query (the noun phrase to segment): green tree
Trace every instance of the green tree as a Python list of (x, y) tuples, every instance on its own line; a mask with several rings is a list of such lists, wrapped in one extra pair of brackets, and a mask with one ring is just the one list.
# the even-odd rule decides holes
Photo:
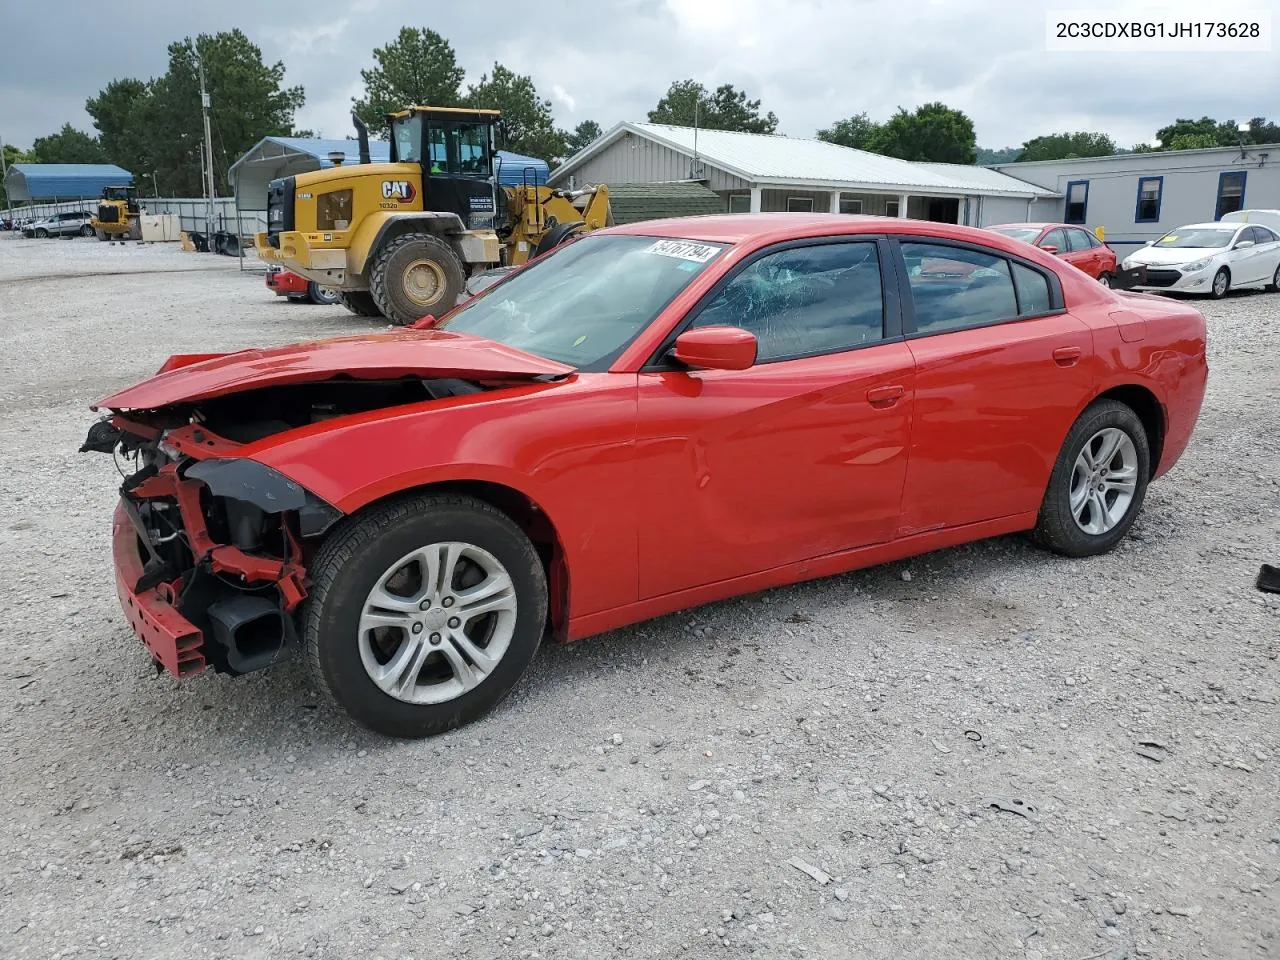
[(818, 130), (816, 135), (818, 139), (843, 146), (868, 151), (879, 131), (880, 125), (870, 119), (866, 111), (838, 121), (830, 127)]
[(912, 112), (901, 108), (877, 130), (868, 147), (871, 151), (908, 160), (973, 164), (976, 159), (976, 140), (972, 121), (963, 112), (952, 109), (939, 102), (925, 103)]
[(31, 152), (31, 162), (40, 163), (107, 163), (107, 156), (98, 140), (89, 134), (73, 127), (70, 123), (66, 123), (58, 133), (35, 139)]
[[(31, 162), (31, 158), (24, 152), (14, 145), (6, 143), (3, 146), (5, 166), (6, 170), (14, 164)], [(7, 209), (8, 199), (7, 190), (2, 178), (0, 178), (0, 205)]]
[[(1218, 146), (1234, 146), (1238, 144), (1240, 137), (1234, 121), (1219, 122), (1205, 115), (1197, 120), (1178, 118), (1174, 123), (1159, 129), (1155, 136), (1161, 143), (1160, 150), (1187, 149)], [(1175, 142), (1182, 144), (1195, 144), (1199, 147), (1173, 146)]]
[(1025, 142), (1017, 158), (1019, 162), (1109, 156), (1115, 153), (1116, 145), (1110, 136), (1102, 133), (1080, 131), (1072, 133), (1063, 133), (1039, 136)]
[(761, 100), (748, 100), (746, 93), (729, 84), (723, 84), (711, 93), (700, 83), (690, 79), (672, 83), (668, 90), (648, 116), (650, 122), (681, 126), (697, 126), (702, 128), (768, 134), (776, 131), (778, 119), (774, 113), (760, 114)]
[(1008, 147), (996, 149), (976, 147), (976, 162), (981, 165), (988, 165), (1015, 162), (1022, 150), (1018, 147)]
[(225, 177), (230, 165), (262, 137), (289, 135), (293, 128), (293, 114), (306, 100), (301, 87), (284, 87), (284, 63), (264, 64), (261, 52), (239, 29), (212, 35), (204, 34), (169, 45), (169, 71), (152, 83), (140, 116), (151, 146), (151, 158), (161, 191), (172, 195), (201, 196), (200, 153), (203, 131), (197, 62), (203, 58), (210, 104), (216, 191), (225, 195), (231, 191)]
[(551, 102), (540, 97), (530, 76), (516, 74), (496, 61), (491, 72), (482, 76), (478, 83), (469, 86), (464, 99), (465, 104), (475, 108), (500, 110), (501, 114), (496, 125), (496, 137), (500, 148), (551, 162), (564, 158), (566, 146), (563, 132), (555, 127), (551, 110)]
[(566, 156), (572, 156), (599, 138), (602, 134), (602, 130), (599, 124), (591, 120), (587, 120), (578, 124), (572, 132), (561, 132), (565, 145)]
[(388, 128), (383, 116), (412, 105), (455, 106), (461, 102), (460, 87), (464, 78), (464, 70), (458, 66), (454, 49), (442, 35), (427, 28), (402, 27), (395, 40), (373, 51), (375, 67), (360, 72), (366, 89), (363, 98), (353, 99), (353, 109), (372, 131), (383, 132)]
[(112, 81), (95, 97), (86, 101), (86, 110), (93, 119), (101, 146), (109, 160), (134, 173), (139, 180), (152, 169), (149, 148), (151, 142), (145, 127), (145, 114), (151, 93), (150, 84), (136, 79), (118, 79)]

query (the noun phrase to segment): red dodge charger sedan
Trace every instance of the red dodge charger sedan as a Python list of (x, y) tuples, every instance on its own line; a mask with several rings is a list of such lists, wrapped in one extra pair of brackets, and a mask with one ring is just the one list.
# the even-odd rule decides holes
[(243, 675), (301, 651), (335, 699), (361, 723), (389, 735), (418, 738), (480, 717), (514, 686), (544, 638), (565, 642), (705, 602), (1023, 530), (1057, 553), (1084, 558), (1113, 548), (1136, 520), (1149, 481), (1172, 468), (1190, 439), (1206, 387), (1205, 322), (1194, 308), (1161, 298), (1110, 291), (1048, 253), (984, 230), (908, 220), (777, 214), (704, 217), (642, 223), (595, 232), (530, 263), (438, 321), (426, 317), (416, 328), (267, 349), (171, 357), (155, 376), (103, 399), (83, 449), (123, 454), (132, 462), (113, 521), (116, 582), (124, 613), (156, 662), (180, 677), (207, 668)]

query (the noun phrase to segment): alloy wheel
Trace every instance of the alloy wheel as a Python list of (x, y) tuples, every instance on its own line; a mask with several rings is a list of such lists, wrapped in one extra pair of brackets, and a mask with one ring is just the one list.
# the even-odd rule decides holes
[(385, 693), (399, 701), (416, 704), (436, 704), (455, 699), (481, 684), (498, 666), (512, 641), (516, 624), (517, 598), (512, 578), (495, 555), (469, 542), (434, 543), (405, 555), (384, 572), (366, 598), (359, 624), (359, 654), (368, 676)]
[(1074, 463), (1070, 486), (1069, 501), (1072, 515), (1079, 528), (1089, 535), (1101, 535), (1111, 530), (1124, 519), (1133, 501), (1138, 479), (1138, 454), (1132, 439), (1124, 430), (1108, 427), (1097, 432), (1083, 446)]

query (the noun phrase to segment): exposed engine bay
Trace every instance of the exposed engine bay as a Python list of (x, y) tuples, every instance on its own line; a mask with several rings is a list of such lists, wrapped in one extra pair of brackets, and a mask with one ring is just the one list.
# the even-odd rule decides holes
[(307, 566), (324, 535), (342, 518), (341, 512), (288, 478), (241, 453), (245, 445), (284, 432), (344, 416), (483, 392), (488, 386), (471, 380), (407, 378), (388, 380), (335, 379), (263, 387), (154, 410), (114, 411), (92, 426), (80, 451), (112, 454), (123, 477), (113, 539), (118, 589), (124, 611), (160, 668), (182, 677), (211, 666), (219, 672), (242, 674), (271, 665), (295, 652), (299, 635), (298, 611), (307, 594)]

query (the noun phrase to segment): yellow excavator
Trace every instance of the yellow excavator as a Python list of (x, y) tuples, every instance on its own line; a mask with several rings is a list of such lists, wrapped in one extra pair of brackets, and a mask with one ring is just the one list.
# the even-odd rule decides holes
[(103, 241), (111, 239), (141, 239), (140, 210), (135, 187), (129, 186), (108, 186), (103, 189), (96, 215), (90, 223), (98, 240)]
[(390, 130), (390, 163), (370, 163), (368, 129), (354, 114), (361, 162), (328, 168), (270, 182), (267, 200), (267, 230), (254, 238), (260, 258), (338, 292), (341, 301), (350, 311), (406, 325), (453, 308), (470, 277), (495, 267), (519, 265), (583, 232), (609, 226), (611, 219), (607, 186), (564, 192), (538, 183), (531, 174), (518, 186), (499, 186), (494, 131), (499, 111), (461, 108), (412, 107), (387, 116)]

